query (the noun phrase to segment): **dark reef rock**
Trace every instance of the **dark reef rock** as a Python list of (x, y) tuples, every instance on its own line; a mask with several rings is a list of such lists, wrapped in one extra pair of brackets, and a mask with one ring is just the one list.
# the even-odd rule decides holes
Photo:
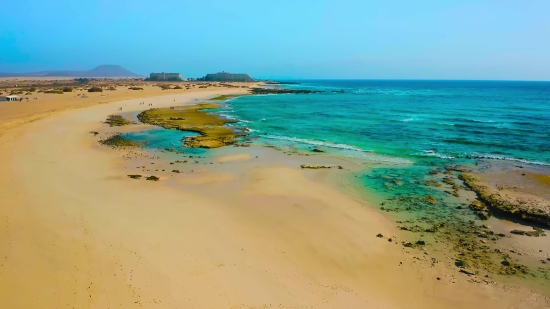
[(512, 217), (521, 220), (534, 222), (548, 226), (550, 226), (550, 212), (547, 207), (533, 203), (522, 203), (509, 199), (505, 198), (487, 186), (481, 184), (481, 180), (473, 174), (462, 172), (459, 176), (466, 186), (473, 190), (477, 195), (480, 201), (486, 204), (487, 206), (493, 213)]
[(545, 232), (541, 229), (536, 227), (533, 227), (533, 231), (514, 230), (513, 229), (510, 233), (518, 235), (520, 235), (532, 237), (537, 237), (546, 236)]
[(252, 88), (250, 91), (251, 94), (307, 94), (322, 93), (325, 91), (313, 90), (302, 90), (284, 89), (276, 88), (278, 89), (264, 88)]
[(297, 82), (281, 81), (268, 81), (264, 83), (270, 85), (294, 85), (301, 84)]

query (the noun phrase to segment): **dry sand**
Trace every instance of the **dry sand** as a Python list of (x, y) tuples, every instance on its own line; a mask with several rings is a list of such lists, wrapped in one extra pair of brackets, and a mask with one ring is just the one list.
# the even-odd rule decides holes
[[(230, 88), (220, 87), (198, 88), (200, 84), (183, 82), (177, 83), (164, 83), (166, 84), (182, 86), (186, 84), (190, 84), (194, 87), (190, 89), (177, 89), (163, 90), (153, 82), (136, 82), (132, 83), (115, 80), (96, 82), (102, 85), (109, 85), (116, 86), (117, 90), (106, 90), (102, 92), (73, 91), (62, 94), (48, 94), (35, 92), (29, 95), (21, 94), (16, 95), (24, 99), (23, 101), (0, 101), (0, 135), (5, 131), (22, 124), (40, 119), (60, 111), (76, 108), (80, 108), (135, 98), (140, 98), (148, 103), (147, 98), (177, 94), (204, 92), (211, 92), (216, 88), (215, 94), (222, 93), (221, 90), (227, 90)], [(132, 90), (128, 89), (128, 85), (137, 85), (144, 90)], [(0, 84), (0, 93), (7, 89), (15, 89)], [(19, 88), (29, 88), (33, 80), (24, 80), (28, 85)], [(39, 89), (55, 88), (51, 86), (40, 86)], [(251, 87), (257, 84), (251, 83), (243, 84)], [(77, 88), (87, 86), (85, 85), (71, 86)], [(232, 88), (230, 93), (240, 90)], [(235, 83), (235, 85), (242, 86), (242, 83)], [(6, 95), (10, 92), (5, 92), (1, 95)], [(215, 85), (219, 85), (219, 83), (209, 83)], [(30, 100), (26, 100), (27, 96)]]
[[(161, 175), (161, 181), (130, 180), (126, 175), (136, 173), (135, 165), (148, 164), (143, 170), (157, 168), (167, 163), (153, 157), (136, 156), (135, 160), (124, 160), (130, 153), (97, 146), (96, 138), (87, 132), (104, 128), (103, 120), (122, 106), (124, 113), (149, 108), (138, 104), (144, 99), (132, 99), (123, 101), (56, 113), (46, 118), (19, 126), (12, 125), (0, 138), (0, 244), (0, 308), (548, 308), (546, 300), (525, 288), (504, 288), (499, 285), (469, 282), (470, 278), (448, 267), (448, 261), (430, 264), (430, 257), (419, 252), (407, 254), (401, 245), (386, 240), (388, 236), (398, 240), (400, 235), (387, 219), (359, 201), (335, 189), (322, 180), (339, 170), (301, 171), (296, 163), (309, 162), (307, 157), (286, 156), (270, 149), (262, 149), (248, 160), (243, 160), (253, 149), (234, 148), (219, 162), (182, 168), (187, 172), (171, 176), (154, 172), (139, 173)], [(188, 93), (149, 99), (157, 107), (175, 105), (195, 98), (233, 92), (216, 90), (199, 93)], [(67, 101), (62, 108), (74, 107), (76, 103)], [(38, 117), (21, 112), (22, 118)], [(385, 234), (386, 238), (376, 238), (377, 233)]]

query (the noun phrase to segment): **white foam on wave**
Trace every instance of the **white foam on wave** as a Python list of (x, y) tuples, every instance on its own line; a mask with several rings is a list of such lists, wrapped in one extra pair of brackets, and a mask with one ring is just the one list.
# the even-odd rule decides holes
[(232, 115), (224, 113), (218, 113), (217, 115), (221, 117), (222, 117), (232, 120), (238, 120), (238, 118)]
[(403, 164), (409, 165), (414, 163), (412, 161), (404, 158), (394, 157), (382, 155), (370, 152), (358, 151), (352, 150), (348, 150), (342, 149), (344, 150), (338, 150), (337, 153), (339, 155), (352, 158), (356, 158), (363, 159), (380, 163)]
[(415, 120), (412, 118), (407, 118), (405, 119), (399, 120), (397, 121), (406, 122), (410, 122)]
[(370, 151), (359, 148), (351, 145), (345, 144), (340, 144), (306, 139), (276, 135), (261, 135), (261, 137), (270, 139), (274, 139), (299, 143), (307, 144), (316, 146), (320, 146), (337, 149), (338, 151), (336, 154), (343, 156), (370, 160), (378, 162), (392, 163), (397, 164), (412, 164), (413, 162), (409, 160), (401, 158), (382, 155), (373, 153)]
[(486, 159), (492, 159), (499, 160), (512, 161), (524, 163), (529, 164), (546, 166), (550, 166), (550, 163), (543, 162), (537, 161), (530, 161), (525, 159), (521, 159), (496, 155), (488, 154), (477, 154), (473, 155), (477, 158)]
[(492, 120), (486, 120), (472, 119), (468, 119), (471, 121), (485, 123), (493, 123), (496, 121)]
[(481, 154), (477, 153), (471, 154), (462, 154), (458, 156), (454, 156), (446, 154), (438, 153), (433, 150), (424, 150), (423, 152), (416, 154), (422, 156), (426, 156), (437, 157), (443, 159), (450, 159), (470, 157), (476, 159), (489, 159), (509, 161), (519, 162), (527, 164), (539, 165), (546, 166), (550, 166), (550, 163), (543, 162), (539, 161), (532, 161), (524, 159), (520, 159), (511, 157), (502, 156), (490, 154)]
[(338, 144), (313, 140), (298, 138), (294, 137), (290, 137), (279, 135), (264, 135), (261, 137), (272, 139), (285, 140), (287, 141), (303, 143), (318, 146), (322, 146), (326, 147), (335, 148), (345, 149), (359, 151), (365, 151), (355, 146), (344, 144)]
[(443, 159), (453, 159), (457, 157), (438, 153), (436, 151), (432, 150), (424, 150), (423, 152), (418, 155), (424, 156), (437, 157)]

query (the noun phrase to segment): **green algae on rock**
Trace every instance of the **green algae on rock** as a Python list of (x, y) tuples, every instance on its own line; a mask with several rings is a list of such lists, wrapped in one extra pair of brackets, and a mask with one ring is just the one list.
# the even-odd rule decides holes
[(104, 139), (100, 140), (99, 141), (100, 144), (114, 148), (120, 147), (124, 148), (125, 147), (140, 147), (146, 145), (146, 142), (139, 142), (124, 138), (120, 133), (115, 133)]
[(224, 101), (230, 99), (242, 96), (244, 96), (247, 94), (237, 94), (233, 95), (220, 95), (209, 100), (221, 101)]
[(236, 121), (224, 118), (213, 114), (201, 112), (206, 109), (220, 108), (218, 104), (204, 102), (192, 105), (169, 108), (152, 109), (142, 112), (137, 116), (140, 121), (144, 123), (161, 126), (166, 129), (175, 129), (183, 131), (197, 132), (201, 136), (191, 136), (185, 137), (184, 146), (194, 148), (216, 148), (235, 144), (238, 138), (247, 135), (246, 130), (241, 130), (236, 127), (226, 127), (225, 124), (237, 122)]
[(122, 126), (134, 124), (136, 123), (132, 121), (130, 121), (119, 115), (109, 115), (105, 123), (110, 125), (111, 127), (116, 126)]

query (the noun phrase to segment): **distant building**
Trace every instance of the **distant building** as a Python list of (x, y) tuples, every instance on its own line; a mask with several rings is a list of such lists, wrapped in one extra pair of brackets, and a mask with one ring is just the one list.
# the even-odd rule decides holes
[(0, 96), (0, 101), (20, 101), (20, 97), (13, 95), (10, 95), (6, 96)]
[(150, 75), (149, 80), (156, 81), (177, 81), (182, 80), (181, 74), (179, 73), (167, 73), (161, 72), (163, 73), (150, 73)]
[(237, 82), (251, 82), (254, 80), (247, 74), (233, 74), (225, 72), (218, 72), (220, 73), (212, 74), (208, 74), (202, 79), (205, 81), (228, 81)]

